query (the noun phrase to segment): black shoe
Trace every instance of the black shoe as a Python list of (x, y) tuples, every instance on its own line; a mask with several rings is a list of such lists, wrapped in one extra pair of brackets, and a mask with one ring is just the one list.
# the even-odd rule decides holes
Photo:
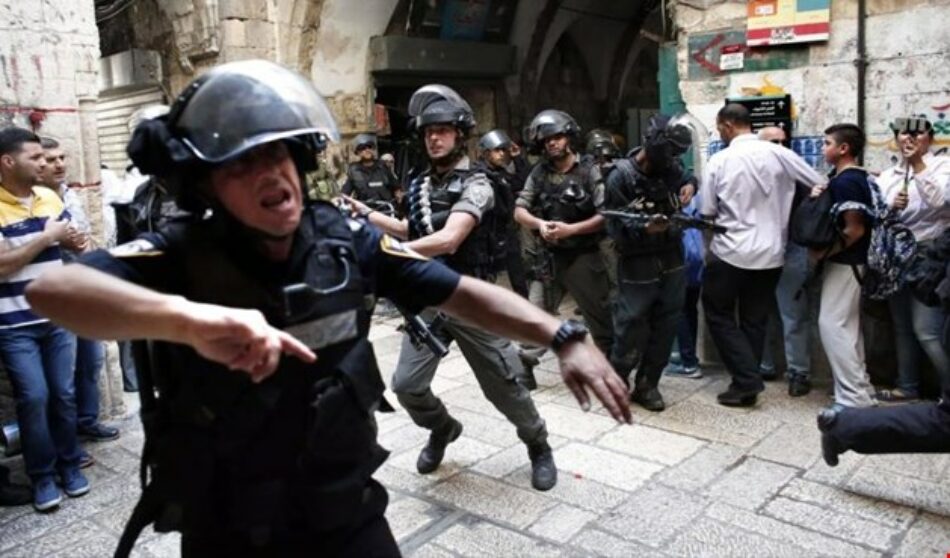
[(450, 422), (448, 426), (438, 431), (431, 431), (427, 444), (421, 451), (417, 460), (417, 469), (420, 474), (427, 474), (433, 472), (438, 468), (444, 457), (445, 450), (448, 444), (454, 441), (460, 436), (463, 427), (461, 423), (450, 417)]
[(553, 458), (552, 449), (546, 441), (541, 443), (533, 444), (528, 446), (528, 452), (532, 467), (532, 487), (537, 490), (541, 491), (545, 491), (549, 490), (555, 486), (557, 482), (557, 470)]
[(812, 387), (810, 381), (804, 378), (794, 378), (789, 380), (788, 391), (789, 396), (794, 397), (801, 397), (810, 393)]
[(0, 507), (25, 505), (33, 502), (33, 495), (30, 487), (11, 483), (8, 478), (9, 472), (6, 468), (0, 467)]
[(718, 394), (717, 399), (719, 403), (725, 406), (738, 407), (750, 407), (756, 404), (758, 392), (754, 391), (750, 392), (744, 391), (740, 391), (730, 387), (727, 391)]
[(826, 408), (821, 411), (817, 418), (818, 427), (822, 434), (821, 444), (822, 450), (822, 456), (827, 465), (831, 467), (837, 466), (839, 462), (838, 456), (848, 450), (842, 446), (830, 432), (834, 425), (838, 417), (838, 410), (833, 408)]
[(638, 404), (647, 410), (654, 412), (660, 412), (665, 410), (665, 403), (658, 389), (655, 387), (640, 386), (635, 389), (630, 398), (631, 401)]
[(106, 426), (100, 423), (97, 423), (88, 427), (78, 427), (78, 435), (81, 441), (108, 441), (116, 439), (119, 437), (120, 433), (117, 428)]
[(760, 369), (760, 376), (763, 381), (776, 381), (779, 377), (779, 372), (775, 369), (768, 371), (764, 371)]

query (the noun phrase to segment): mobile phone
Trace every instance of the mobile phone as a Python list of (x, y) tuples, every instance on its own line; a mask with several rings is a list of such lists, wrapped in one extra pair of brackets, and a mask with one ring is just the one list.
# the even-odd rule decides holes
[(896, 133), (905, 133), (913, 135), (925, 134), (928, 131), (930, 124), (925, 118), (915, 117), (899, 117), (901, 118), (896, 118), (892, 126)]

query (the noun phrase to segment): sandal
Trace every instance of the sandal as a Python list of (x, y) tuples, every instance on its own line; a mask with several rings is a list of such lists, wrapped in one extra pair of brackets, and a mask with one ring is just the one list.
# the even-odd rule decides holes
[(907, 392), (899, 388), (896, 388), (892, 390), (880, 390), (875, 393), (875, 396), (878, 401), (885, 402), (904, 402), (918, 400), (918, 395)]

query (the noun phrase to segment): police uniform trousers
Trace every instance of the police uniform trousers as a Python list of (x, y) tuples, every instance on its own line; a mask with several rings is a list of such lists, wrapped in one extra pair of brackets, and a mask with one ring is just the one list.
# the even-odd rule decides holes
[(685, 267), (681, 262), (667, 268), (660, 257), (649, 255), (621, 256), (618, 266), (618, 293), (613, 312), (615, 337), (610, 362), (621, 377), (627, 379), (635, 366), (639, 354), (639, 366), (634, 384), (657, 387), (664, 368), (668, 363), (671, 349), (685, 302), (686, 286)]
[[(547, 441), (547, 431), (527, 389), (514, 380), (524, 372), (515, 347), (512, 342), (461, 322), (448, 316), (441, 327), (458, 345), (465, 359), (471, 367), (485, 397), (516, 427), (519, 438), (528, 445)], [(416, 348), (406, 334), (403, 339), (399, 360), (392, 381), (392, 390), (415, 423), (430, 430), (439, 430), (449, 423), (450, 416), (442, 401), (431, 391), (431, 383), (441, 359), (433, 354), (426, 347)], [(421, 314), (428, 322), (435, 313), (429, 310)]]
[(613, 327), (609, 303), (610, 287), (609, 278), (604, 259), (596, 245), (591, 251), (576, 252), (572, 251), (554, 251), (554, 273), (556, 282), (562, 291), (567, 291), (574, 298), (595, 343), (605, 355), (609, 355), (613, 342)]
[(945, 388), (940, 403), (921, 403), (889, 407), (867, 408), (846, 408), (840, 411), (830, 434), (845, 448), (864, 454), (897, 453), (950, 453), (950, 388)]

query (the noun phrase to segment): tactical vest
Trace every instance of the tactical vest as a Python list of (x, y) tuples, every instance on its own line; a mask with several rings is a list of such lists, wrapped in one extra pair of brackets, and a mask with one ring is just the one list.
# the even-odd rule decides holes
[[(680, 184), (675, 184), (680, 173), (668, 172), (660, 177), (649, 176), (638, 170), (629, 158), (617, 160), (614, 172), (618, 173), (623, 180), (623, 186), (612, 191), (610, 196), (615, 196), (623, 205), (624, 210), (637, 213), (671, 215), (680, 209), (678, 195)], [(664, 233), (652, 234), (643, 233), (634, 237), (625, 236), (614, 238), (617, 251), (623, 255), (644, 255), (665, 252), (682, 252), (682, 229), (672, 224)]]
[[(513, 217), (515, 197), (513, 189), (515, 177), (504, 170), (498, 169), (480, 161), (476, 168), (485, 174), (492, 186), (494, 194), (494, 204), (492, 212), (494, 216), (494, 235), (495, 245), (494, 252), (500, 254), (507, 253), (508, 238), (517, 230)], [(504, 257), (495, 259), (500, 271), (508, 267)]]
[(391, 202), (394, 198), (391, 188), (391, 178), (388, 172), (379, 161), (375, 161), (373, 166), (368, 168), (359, 163), (351, 164), (349, 168), (349, 179), (353, 186), (352, 194), (357, 199), (365, 202), (380, 201)]
[[(445, 183), (437, 187), (433, 187), (430, 175), (424, 174), (414, 179), (410, 185), (408, 198), (409, 208), (409, 238), (412, 240), (426, 236), (444, 228), (454, 206), (460, 199), (464, 191), (466, 181), (478, 171), (465, 169), (455, 169)], [(496, 229), (494, 209), (483, 213), (481, 220), (453, 254), (440, 257), (443, 262), (457, 272), (485, 279), (490, 278), (494, 275), (496, 259), (504, 258), (504, 254), (498, 253), (495, 236)]]
[[(588, 183), (592, 163), (582, 161), (570, 172), (566, 174), (557, 173), (543, 163), (536, 166), (530, 176), (536, 188), (542, 219), (550, 221), (561, 221), (569, 224), (587, 220), (598, 213), (593, 200), (592, 185)], [(603, 234), (596, 233), (584, 235), (578, 235), (561, 240), (557, 244), (548, 246), (554, 251), (596, 250)]]
[[(143, 402), (142, 417), (146, 438), (142, 461), (143, 495), (123, 536), (117, 556), (130, 550), (138, 530), (152, 521), (157, 532), (238, 533), (264, 545), (292, 534), (328, 532), (354, 523), (371, 503), (371, 476), (388, 455), (377, 443), (373, 412), (379, 407), (384, 387), (367, 334), (370, 323), (369, 287), (362, 278), (348, 223), (331, 205), (320, 203), (306, 209), (290, 261), (265, 279), (253, 272), (247, 244), (223, 240), (224, 235), (212, 235), (203, 222), (162, 231), (181, 263), (180, 287), (173, 290), (190, 300), (239, 308), (258, 308), (272, 325), (289, 331), (320, 355), (312, 365), (284, 355), (274, 376), (254, 385), (245, 374), (205, 360), (187, 346), (153, 342), (151, 351), (137, 353)], [(288, 307), (284, 290), (288, 276), (313, 288), (306, 304)]]

